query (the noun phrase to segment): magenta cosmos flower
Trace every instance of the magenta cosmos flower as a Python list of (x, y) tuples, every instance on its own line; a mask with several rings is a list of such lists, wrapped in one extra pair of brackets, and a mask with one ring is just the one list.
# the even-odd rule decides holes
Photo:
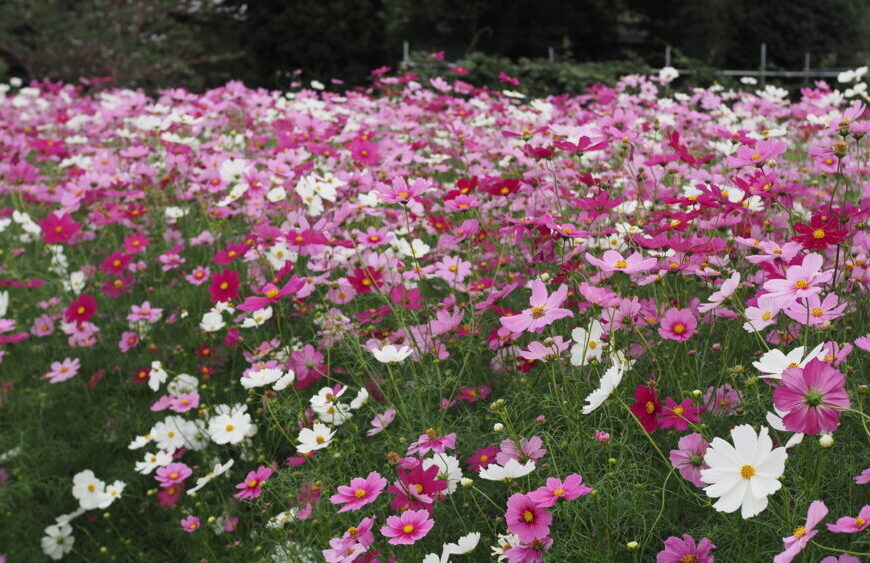
[(707, 486), (700, 478), (702, 469), (710, 469), (703, 460), (709, 444), (699, 433), (693, 433), (682, 437), (678, 442), (678, 448), (670, 451), (669, 458), (674, 468), (678, 469), (681, 476), (699, 488)]
[(54, 244), (64, 244), (70, 241), (71, 237), (81, 231), (81, 225), (72, 219), (69, 214), (62, 214), (58, 212), (53, 212), (39, 223), (43, 233), (43, 239), (45, 243)]
[(697, 321), (691, 310), (687, 308), (681, 309), (672, 308), (667, 310), (661, 319), (658, 331), (662, 338), (683, 342), (692, 337), (695, 333), (697, 326)]
[(667, 397), (659, 421), (660, 428), (673, 428), (677, 430), (687, 430), (690, 423), (697, 424), (700, 420), (699, 415), (705, 411), (706, 407), (702, 405), (698, 407), (694, 406), (692, 399), (688, 398), (684, 399), (681, 403), (676, 403), (671, 397)]
[(818, 434), (823, 431), (832, 432), (839, 427), (840, 408), (848, 408), (850, 404), (849, 396), (845, 389), (845, 376), (836, 369), (821, 360), (813, 359), (804, 368), (790, 367), (784, 371), (779, 385), (774, 392), (774, 405), (780, 410), (787, 413), (782, 419), (787, 431), (807, 434)]
[(531, 495), (518, 493), (511, 496), (507, 502), (507, 510), (505, 516), (508, 531), (517, 535), (522, 542), (527, 543), (546, 537), (549, 533), (552, 516), (544, 506), (532, 499)]
[(817, 500), (810, 504), (807, 514), (807, 519), (805, 525), (799, 526), (794, 530), (793, 535), (783, 539), (786, 550), (774, 557), (774, 563), (790, 563), (806, 546), (809, 542), (818, 532), (815, 528), (825, 517), (828, 513), (828, 509), (822, 501)]
[(636, 416), (646, 432), (651, 433), (657, 429), (659, 425), (658, 415), (662, 410), (662, 404), (657, 398), (656, 388), (640, 385), (636, 387), (635, 401), (630, 408), (631, 412)]
[(239, 499), (249, 499), (259, 497), (262, 493), (262, 484), (270, 478), (274, 471), (270, 466), (261, 466), (255, 471), (250, 471), (243, 482), (236, 485), (236, 488), (241, 490), (233, 496)]
[(235, 270), (225, 269), (221, 272), (212, 274), (211, 279), (211, 283), (208, 289), (211, 302), (226, 302), (230, 301), (238, 296), (238, 290), (240, 283), (240, 279), (239, 275)]
[(567, 317), (573, 317), (573, 313), (569, 310), (560, 308), (561, 304), (566, 300), (568, 290), (566, 285), (562, 284), (553, 294), (548, 296), (545, 284), (539, 280), (535, 280), (532, 285), (532, 294), (530, 300), (530, 307), (515, 315), (500, 317), (501, 325), (513, 333), (532, 332), (539, 332), (554, 321)]
[(429, 518), (428, 510), (422, 509), (420, 510), (408, 510), (404, 512), (399, 516), (392, 516), (388, 517), (386, 525), (381, 528), (381, 534), (391, 539), (387, 542), (393, 545), (410, 545), (427, 535), (434, 525), (434, 521)]
[(707, 538), (702, 538), (697, 544), (692, 536), (684, 534), (682, 539), (672, 536), (664, 541), (664, 549), (657, 554), (657, 563), (712, 563), (715, 558), (710, 552), (717, 547)]
[(545, 508), (553, 506), (560, 500), (573, 500), (590, 493), (594, 490), (582, 484), (582, 477), (578, 474), (571, 474), (563, 481), (557, 478), (547, 478), (546, 485), (539, 488), (528, 495), (532, 501)]
[(828, 530), (835, 533), (856, 533), (867, 529), (870, 524), (870, 505), (864, 505), (860, 511), (857, 517), (844, 516), (837, 520), (836, 524), (827, 524)]
[(337, 487), (338, 493), (330, 497), (330, 501), (334, 504), (339, 504), (346, 503), (338, 512), (343, 512), (360, 509), (363, 506), (375, 501), (387, 485), (387, 480), (381, 476), (378, 472), (372, 472), (365, 478), (356, 478), (352, 479), (349, 486), (341, 486)]

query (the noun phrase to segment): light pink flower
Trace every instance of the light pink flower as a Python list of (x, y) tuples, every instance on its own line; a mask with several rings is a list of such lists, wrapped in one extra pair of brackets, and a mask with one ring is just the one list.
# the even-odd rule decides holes
[(844, 516), (837, 520), (836, 524), (826, 524), (829, 531), (837, 533), (856, 533), (867, 529), (870, 524), (870, 505), (864, 505), (860, 511), (857, 517)]
[(691, 310), (687, 308), (681, 309), (671, 308), (665, 312), (660, 321), (658, 332), (662, 338), (683, 342), (687, 340), (693, 336), (697, 327), (697, 321)]
[(367, 432), (367, 436), (373, 436), (378, 434), (391, 424), (395, 418), (396, 412), (394, 409), (390, 408), (383, 413), (375, 416), (370, 423), (373, 428), (369, 429)]
[(783, 539), (786, 549), (781, 553), (774, 557), (774, 563), (790, 563), (806, 546), (809, 542), (818, 532), (815, 528), (825, 517), (828, 513), (828, 509), (822, 501), (817, 500), (812, 502), (808, 509), (806, 523), (800, 526), (795, 529), (793, 535)]
[(80, 367), (80, 360), (77, 358), (71, 359), (67, 358), (60, 362), (52, 362), (50, 371), (42, 377), (49, 379), (49, 383), (59, 383), (70, 379), (76, 375)]
[(710, 469), (703, 460), (709, 444), (698, 432), (682, 436), (678, 442), (678, 448), (670, 451), (669, 458), (674, 468), (678, 469), (681, 476), (699, 488), (703, 488), (707, 485), (701, 480), (701, 469)]
[(586, 260), (592, 264), (597, 266), (605, 272), (621, 272), (629, 274), (647, 271), (654, 268), (657, 264), (656, 258), (646, 258), (645, 260), (639, 252), (635, 252), (627, 258), (615, 250), (606, 250), (600, 260), (589, 253), (585, 254)]
[(776, 302), (779, 306), (784, 307), (798, 299), (807, 297), (821, 292), (821, 285), (830, 281), (833, 276), (832, 270), (821, 271), (824, 260), (820, 254), (813, 253), (805, 256), (801, 264), (788, 267), (785, 279), (774, 279), (766, 281), (763, 287)]
[(509, 316), (504, 316), (500, 318), (501, 325), (513, 333), (532, 332), (539, 332), (556, 320), (567, 317), (573, 317), (571, 310), (559, 308), (567, 297), (568, 287), (563, 284), (552, 294), (548, 296), (545, 284), (539, 280), (535, 280), (532, 285), (532, 292), (530, 300), (530, 307), (515, 315)]
[(594, 490), (582, 484), (582, 477), (578, 474), (572, 474), (566, 477), (564, 481), (556, 478), (547, 478), (545, 485), (530, 493), (529, 497), (540, 506), (545, 507), (549, 507), (553, 506), (560, 500), (573, 500), (590, 493)]
[(262, 493), (262, 484), (268, 480), (275, 471), (269, 466), (261, 466), (255, 471), (250, 471), (243, 482), (236, 485), (236, 488), (241, 490), (233, 496), (239, 499), (251, 499), (259, 497)]
[(180, 521), (182, 527), (186, 532), (191, 533), (197, 531), (200, 527), (200, 520), (197, 516), (190, 515)]

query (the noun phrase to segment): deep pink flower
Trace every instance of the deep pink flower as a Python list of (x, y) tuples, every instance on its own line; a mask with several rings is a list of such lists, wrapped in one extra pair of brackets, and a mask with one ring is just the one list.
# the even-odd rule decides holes
[(670, 537), (664, 541), (664, 549), (658, 553), (656, 563), (712, 563), (715, 558), (710, 552), (717, 547), (707, 538), (702, 538), (697, 544), (692, 536), (685, 533), (681, 539), (675, 536)]
[(151, 241), (147, 236), (141, 233), (134, 233), (129, 235), (124, 239), (123, 244), (125, 250), (128, 254), (132, 254), (142, 252), (146, 250)]
[(657, 393), (655, 388), (639, 385), (636, 389), (634, 404), (630, 408), (631, 412), (636, 416), (647, 433), (651, 433), (657, 429), (659, 425), (658, 416), (662, 409), (662, 403), (657, 400)]
[(707, 485), (700, 478), (701, 470), (710, 468), (705, 464), (704, 459), (709, 443), (704, 440), (701, 434), (697, 433), (693, 433), (682, 437), (678, 442), (678, 448), (670, 451), (669, 458), (674, 468), (678, 469), (681, 476), (693, 484), (697, 487), (702, 488)]
[(365, 478), (356, 478), (352, 479), (349, 486), (341, 486), (337, 487), (338, 493), (330, 497), (330, 501), (334, 504), (339, 504), (346, 503), (338, 512), (345, 512), (351, 510), (357, 510), (366, 505), (375, 501), (387, 485), (387, 480), (376, 472), (372, 472)]
[(693, 336), (697, 327), (697, 321), (691, 310), (687, 308), (681, 309), (671, 308), (661, 317), (658, 333), (663, 338), (683, 342), (687, 340)]
[(836, 245), (843, 241), (848, 234), (848, 230), (842, 227), (838, 219), (830, 215), (824, 215), (816, 213), (812, 216), (810, 225), (800, 222), (794, 223), (794, 229), (798, 234), (792, 237), (792, 240), (801, 243), (806, 249), (824, 249), (831, 245)]
[(514, 333), (531, 332), (539, 332), (556, 320), (567, 317), (573, 317), (571, 310), (559, 308), (567, 297), (568, 288), (563, 283), (553, 294), (548, 296), (545, 284), (539, 280), (535, 280), (532, 285), (532, 292), (530, 300), (530, 307), (515, 315), (509, 316), (504, 316), (500, 318), (501, 325)]
[(161, 487), (167, 488), (172, 485), (176, 485), (181, 483), (189, 477), (192, 473), (192, 469), (184, 463), (180, 462), (174, 462), (162, 467), (157, 468), (155, 475), (155, 479), (160, 483)]
[(485, 468), (492, 463), (495, 463), (495, 458), (499, 450), (494, 446), (487, 446), (486, 448), (478, 449), (473, 456), (467, 458), (468, 466), (468, 470), (475, 472), (479, 472), (481, 468)]
[(774, 557), (774, 563), (790, 563), (806, 546), (810, 541), (819, 531), (814, 529), (825, 517), (828, 513), (828, 509), (822, 501), (816, 500), (811, 503), (808, 509), (806, 522), (805, 525), (799, 526), (795, 529), (793, 535), (783, 539), (786, 550)]
[(62, 214), (58, 212), (53, 212), (39, 223), (42, 229), (44, 242), (51, 244), (63, 244), (68, 243), (71, 237), (81, 231), (81, 225), (72, 219), (69, 214)]
[(243, 482), (236, 485), (236, 488), (241, 490), (233, 496), (239, 499), (251, 499), (259, 497), (262, 493), (262, 484), (267, 481), (275, 470), (268, 466), (261, 466), (255, 471), (250, 471)]
[(522, 542), (528, 543), (536, 539), (542, 539), (548, 535), (553, 517), (546, 508), (531, 498), (529, 494), (516, 493), (507, 500), (507, 510), (505, 514), (505, 521), (508, 531), (517, 535)]
[(837, 520), (836, 524), (827, 524), (828, 531), (838, 533), (856, 533), (867, 529), (870, 524), (870, 505), (864, 505), (860, 511), (857, 517), (844, 516)]
[(81, 323), (89, 320), (94, 315), (98, 308), (97, 302), (95, 298), (87, 294), (82, 293), (77, 299), (72, 301), (65, 311), (65, 320), (69, 323)]
[(200, 520), (197, 516), (190, 515), (180, 521), (182, 527), (186, 532), (191, 533), (197, 531), (200, 527)]
[(111, 254), (104, 259), (100, 266), (101, 270), (108, 274), (118, 276), (122, 274), (127, 268), (132, 260), (131, 256), (121, 252), (117, 251)]
[(692, 400), (689, 398), (684, 399), (681, 403), (677, 404), (670, 396), (665, 399), (665, 405), (659, 418), (659, 426), (662, 428), (673, 428), (677, 430), (687, 430), (690, 422), (694, 424), (700, 422), (699, 414), (704, 412), (707, 408), (703, 406), (695, 407)]
[(381, 534), (391, 539), (387, 542), (393, 545), (410, 545), (427, 535), (434, 525), (434, 521), (429, 518), (429, 514), (427, 510), (407, 510), (399, 516), (392, 516), (388, 517), (386, 525), (381, 528)]
[(443, 498), (443, 492), (448, 486), (447, 481), (438, 479), (439, 467), (435, 464), (425, 469), (418, 458), (405, 458), (417, 464), (409, 468), (405, 467), (398, 470), (399, 479), (386, 490), (395, 495), (390, 505), (394, 510), (400, 510), (406, 507), (413, 509), (423, 508), (431, 512), (433, 502)]
[(238, 290), (240, 283), (239, 275), (235, 270), (225, 269), (219, 273), (214, 273), (211, 277), (211, 283), (208, 289), (211, 302), (227, 302), (235, 299), (238, 295)]
[(540, 506), (545, 507), (549, 507), (553, 506), (560, 500), (573, 500), (591, 493), (593, 489), (582, 484), (582, 477), (578, 474), (571, 474), (562, 481), (557, 478), (547, 478), (545, 485), (530, 493), (529, 497)]
[(845, 389), (845, 376), (827, 363), (814, 358), (804, 368), (790, 367), (783, 372), (780, 384), (773, 393), (774, 405), (780, 410), (787, 413), (783, 418), (783, 422), (788, 431), (808, 434), (818, 434), (823, 431), (832, 432), (839, 427), (840, 408), (848, 408), (850, 404), (849, 396)]
[(543, 553), (549, 551), (554, 541), (549, 536), (544, 538), (536, 539), (527, 544), (521, 544), (513, 546), (506, 550), (504, 554), (509, 563), (540, 563), (543, 559)]
[(276, 285), (269, 283), (264, 286), (261, 291), (263, 296), (248, 297), (242, 304), (237, 307), (239, 310), (250, 312), (257, 311), (275, 303), (278, 303), (281, 298), (296, 294), (302, 297), (309, 295), (315, 289), (307, 281), (294, 275), (279, 289)]

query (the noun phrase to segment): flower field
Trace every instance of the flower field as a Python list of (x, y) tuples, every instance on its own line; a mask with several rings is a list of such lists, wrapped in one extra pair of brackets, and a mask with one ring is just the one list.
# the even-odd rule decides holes
[(480, 90), (462, 81), (382, 75), (371, 89), (334, 94), (316, 88), (282, 92), (251, 90), (236, 82), (201, 94), (172, 89), (151, 97), (136, 91), (46, 83), (0, 89), (0, 552), (0, 561), (466, 561), (853, 562), (870, 559), (870, 234), (870, 186), (866, 106), (821, 82), (792, 94), (774, 87), (736, 91), (717, 86), (678, 92), (667, 77), (630, 76), (580, 95), (527, 99), (517, 92)]

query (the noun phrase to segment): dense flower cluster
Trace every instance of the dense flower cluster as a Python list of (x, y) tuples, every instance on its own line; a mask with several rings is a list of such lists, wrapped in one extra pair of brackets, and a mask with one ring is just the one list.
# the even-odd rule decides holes
[[(68, 394), (66, 407), (106, 418), (100, 433), (80, 437), (89, 467), (72, 469), (71, 496), (52, 495), (50, 508), (76, 506), (46, 527), (40, 549), (53, 559), (104, 548), (90, 533), (101, 526), (96, 513), (123, 504), (127, 532), (145, 515), (172, 523), (173, 541), (208, 546), (201, 557), (257, 560), (263, 548), (273, 561), (447, 561), (475, 551), (482, 538), (499, 561), (586, 560), (595, 552), (626, 561), (632, 549), (660, 562), (713, 562), (715, 551), (747, 556), (716, 535), (740, 519), (763, 519), (766, 532), (797, 524), (791, 536), (753, 548), (781, 563), (810, 548), (861, 555), (861, 549), (819, 547), (818, 534), (865, 534), (868, 526), (866, 432), (870, 218), (866, 106), (819, 82), (790, 99), (778, 87), (743, 93), (718, 86), (681, 93), (671, 90), (672, 75), (623, 77), (614, 88), (598, 85), (582, 95), (525, 100), (520, 93), (481, 90), (458, 79), (420, 85), (412, 74), (390, 77), (379, 71), (375, 89), (338, 95), (320, 91), (268, 92), (233, 83), (201, 94), (169, 89), (152, 98), (134, 90), (97, 90), (48, 82), (0, 91), (0, 372), (0, 415), (22, 401)], [(850, 474), (826, 490), (820, 451), (844, 432), (857, 443), (833, 462)], [(633, 488), (656, 507), (641, 518), (618, 518), (609, 507)], [(0, 491), (12, 486), (7, 469), (29, 458), (0, 436)], [(844, 516), (821, 527), (829, 511), (823, 499)], [(630, 479), (609, 467), (629, 467)]]

